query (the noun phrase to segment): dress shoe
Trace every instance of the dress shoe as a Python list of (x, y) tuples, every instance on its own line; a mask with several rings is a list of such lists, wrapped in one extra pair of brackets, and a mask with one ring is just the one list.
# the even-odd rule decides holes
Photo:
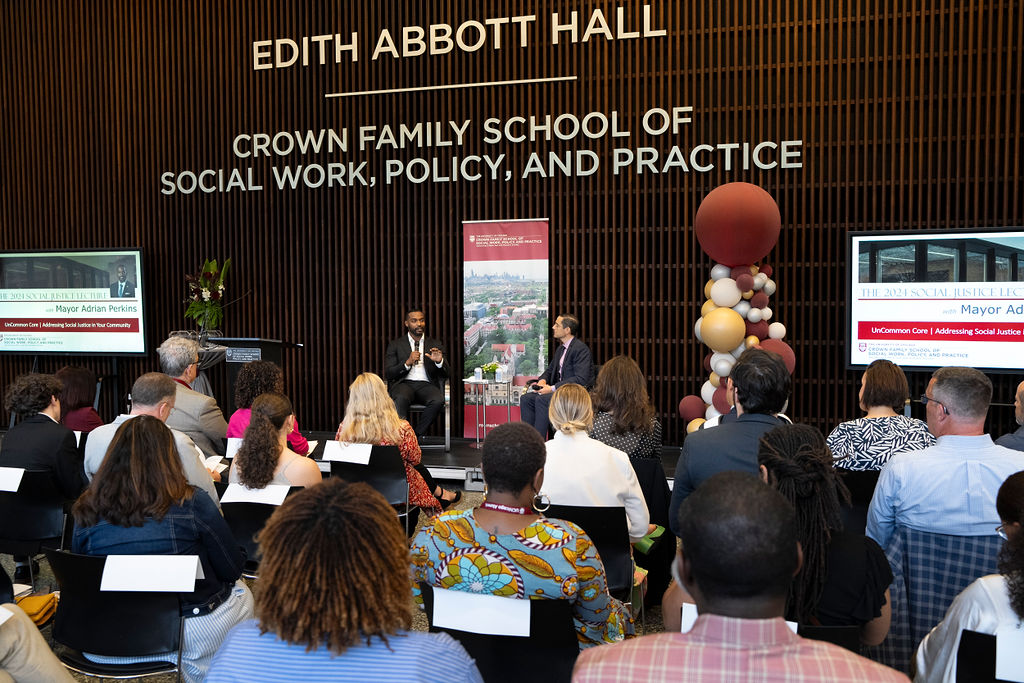
[[(29, 566), (26, 564), (17, 566), (15, 568), (13, 579), (15, 583), (30, 584), (31, 580)], [(39, 563), (32, 559), (32, 572), (38, 576), (39, 571)]]

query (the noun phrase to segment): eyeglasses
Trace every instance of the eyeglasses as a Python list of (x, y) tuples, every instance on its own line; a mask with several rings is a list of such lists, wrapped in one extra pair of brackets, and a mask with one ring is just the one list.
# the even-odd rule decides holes
[(998, 536), (1004, 540), (1009, 540), (1005, 531), (1005, 524), (1000, 524), (995, 530)]
[(920, 397), (920, 401), (923, 405), (927, 405), (930, 402), (934, 403), (942, 408), (943, 412), (947, 415), (950, 415), (948, 408), (944, 404), (937, 400), (932, 397), (927, 396), (927, 394), (922, 394)]

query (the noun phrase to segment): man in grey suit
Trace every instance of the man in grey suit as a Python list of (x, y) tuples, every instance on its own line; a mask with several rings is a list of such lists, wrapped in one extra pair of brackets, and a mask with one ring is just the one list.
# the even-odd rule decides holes
[[(86, 442), (84, 463), (86, 476), (90, 481), (102, 463), (108, 448), (118, 428), (130, 419), (142, 415), (150, 415), (165, 422), (175, 406), (177, 386), (173, 379), (162, 373), (151, 372), (141, 375), (132, 386), (132, 406), (130, 414), (121, 414), (112, 422), (97, 428), (90, 432)], [(201, 451), (187, 435), (177, 430), (171, 429), (187, 482), (205, 491), (215, 503), (219, 503), (213, 482), (221, 480), (220, 473), (207, 470)]]
[(679, 535), (678, 513), (681, 503), (704, 481), (721, 471), (742, 471), (757, 475), (759, 471), (757, 456), (761, 435), (784, 422), (775, 415), (783, 411), (791, 389), (791, 377), (780, 355), (756, 348), (747, 349), (737, 360), (728, 378), (727, 390), (733, 397), (737, 418), (711, 429), (695, 431), (686, 437), (675, 471), (669, 519), (673, 532)]
[(182, 337), (169, 337), (157, 349), (160, 360), (161, 370), (178, 384), (175, 402), (166, 421), (167, 427), (186, 433), (207, 456), (224, 454), (227, 425), (222, 412), (213, 398), (193, 390), (191, 386), (198, 372), (198, 342)]

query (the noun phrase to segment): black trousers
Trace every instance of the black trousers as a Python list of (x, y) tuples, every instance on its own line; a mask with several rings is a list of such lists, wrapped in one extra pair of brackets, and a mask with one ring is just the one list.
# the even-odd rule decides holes
[(424, 404), (425, 408), (414, 426), (417, 437), (421, 437), (425, 434), (444, 406), (444, 397), (440, 388), (432, 382), (403, 380), (395, 383), (389, 388), (389, 393), (395, 404), (398, 415), (403, 419), (408, 419), (409, 406), (413, 404)]

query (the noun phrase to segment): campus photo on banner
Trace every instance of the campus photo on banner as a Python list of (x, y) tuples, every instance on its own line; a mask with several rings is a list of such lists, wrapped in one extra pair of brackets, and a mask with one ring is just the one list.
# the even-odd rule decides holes
[(502, 382), (466, 386), (464, 409), (464, 437), (473, 438), (498, 424), (519, 418), (519, 398), (527, 379), (538, 376), (546, 364), (549, 315), (548, 219), (463, 222), (464, 266), (463, 326), (464, 378), (474, 378), (479, 367), (484, 378), (498, 377)]

